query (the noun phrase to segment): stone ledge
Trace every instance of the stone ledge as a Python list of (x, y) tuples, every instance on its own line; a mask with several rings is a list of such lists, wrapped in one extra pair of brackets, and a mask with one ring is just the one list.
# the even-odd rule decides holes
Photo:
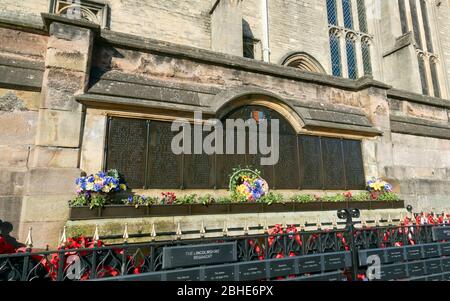
[(387, 91), (387, 96), (390, 98), (407, 101), (434, 106), (450, 109), (450, 101), (445, 99), (437, 98), (423, 95), (403, 90), (397, 89), (392, 88)]
[(390, 119), (391, 121), (391, 131), (395, 133), (408, 134), (412, 135), (429, 137), (445, 139), (450, 139), (450, 126), (445, 124), (417, 118), (411, 117), (399, 116), (391, 115)]
[[(96, 219), (84, 221), (69, 221), (66, 223), (68, 236), (83, 234), (91, 237), (97, 224), (100, 236), (117, 236), (119, 241), (109, 240), (105, 240), (108, 242), (120, 242), (123, 234), (125, 223), (128, 223), (128, 231), (130, 235), (139, 234), (144, 236), (140, 238), (130, 238), (128, 242), (148, 242), (150, 239), (149, 235), (153, 222), (155, 226), (156, 233), (172, 233), (176, 231), (179, 221), (182, 231), (198, 231), (201, 227), (202, 221), (206, 229), (215, 229), (220, 230), (216, 233), (209, 233), (206, 237), (220, 237), (225, 221), (228, 228), (242, 228), (246, 222), (249, 227), (262, 226), (266, 221), (268, 225), (281, 224), (289, 224), (316, 223), (319, 218), (322, 223), (332, 222), (336, 215), (336, 211), (312, 211), (313, 212), (277, 213), (242, 214), (224, 215), (210, 215), (166, 217), (115, 219)], [(382, 210), (362, 210), (361, 213), (367, 221), (377, 218), (388, 219), (390, 215), (393, 220), (401, 215), (406, 216), (407, 212), (406, 209), (384, 209)], [(176, 237), (165, 234), (157, 236), (157, 240), (167, 240), (176, 239)], [(198, 238), (199, 234), (182, 235), (182, 239)], [(244, 231), (232, 231), (229, 236), (242, 235)], [(254, 229), (248, 233), (251, 234), (256, 231)]]
[(9, 89), (15, 89), (29, 91), (33, 91), (37, 92), (41, 91), (43, 77), (44, 71), (39, 69), (31, 68), (25, 68), (21, 66), (2, 65), (0, 61), (0, 74), (2, 75), (0, 78), (0, 86)]

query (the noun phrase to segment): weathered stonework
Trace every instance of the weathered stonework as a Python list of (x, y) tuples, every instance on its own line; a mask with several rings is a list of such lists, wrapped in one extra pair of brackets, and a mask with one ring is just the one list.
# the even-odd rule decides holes
[[(74, 180), (82, 171), (93, 173), (104, 167), (107, 116), (114, 116), (163, 120), (170, 121), (177, 117), (192, 118), (193, 111), (201, 111), (208, 117), (220, 116), (239, 105), (258, 103), (280, 111), (299, 133), (361, 139), (365, 175), (382, 177), (392, 183), (396, 192), (417, 210), (448, 210), (450, 179), (449, 85), (450, 71), (448, 32), (450, 6), (444, 0), (439, 7), (431, 7), (433, 36), (438, 46), (439, 77), (443, 92), (440, 98), (422, 95), (413, 35), (401, 33), (397, 1), (382, 1), (380, 16), (372, 16), (368, 24), (371, 40), (373, 76), (351, 80), (330, 76), (331, 68), (325, 1), (297, 0), (269, 0), (269, 37), (270, 61), (263, 63), (261, 53), (255, 55), (256, 60), (242, 58), (242, 33), (251, 34), (260, 52), (263, 35), (261, 0), (232, 1), (238, 14), (228, 19), (218, 11), (226, 6), (225, 1), (198, 0), (193, 7), (192, 1), (144, 1), (114, 0), (108, 1), (111, 10), (110, 29), (80, 21), (40, 13), (47, 12), (47, 1), (22, 1), (0, 0), (0, 164), (0, 219), (13, 224), (12, 234), (24, 241), (29, 226), (33, 227), (35, 246), (56, 245), (61, 228), (67, 224), (71, 233), (92, 234), (96, 223), (100, 224), (100, 234), (121, 234), (124, 222), (128, 222), (130, 233), (147, 232), (154, 221), (158, 231), (172, 231), (179, 220), (184, 230), (197, 229), (203, 220), (209, 228), (222, 228), (224, 217), (210, 216), (80, 222), (67, 222), (68, 212), (67, 202), (74, 194)], [(304, 221), (331, 220), (335, 211), (308, 214), (236, 215), (226, 217), (230, 226), (242, 226), (245, 220), (256, 225), (267, 219), (269, 223), (299, 223)], [(327, 74), (312, 73), (279, 65), (284, 57), (295, 52), (305, 53), (313, 57)], [(212, 193), (218, 195), (229, 194), (224, 190), (176, 190), (177, 195)], [(161, 190), (135, 190), (138, 194), (159, 195)], [(376, 211), (363, 213), (367, 216), (397, 214)], [(343, 191), (301, 191), (318, 195)], [(283, 191), (287, 197), (296, 194), (299, 190)], [(230, 22), (228, 27), (217, 30), (222, 21)]]

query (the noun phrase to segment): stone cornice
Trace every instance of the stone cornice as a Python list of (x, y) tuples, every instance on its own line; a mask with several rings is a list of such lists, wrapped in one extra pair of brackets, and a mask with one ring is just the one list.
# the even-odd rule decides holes
[(416, 103), (428, 105), (450, 109), (450, 101), (445, 99), (437, 98), (414, 93), (405, 90), (395, 89), (393, 88), (387, 91), (387, 95), (389, 98), (401, 100), (408, 101)]

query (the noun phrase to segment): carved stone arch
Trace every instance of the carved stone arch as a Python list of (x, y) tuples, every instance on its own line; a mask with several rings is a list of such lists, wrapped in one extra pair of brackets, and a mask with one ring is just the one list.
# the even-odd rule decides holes
[(326, 74), (325, 70), (318, 60), (317, 60), (312, 56), (305, 52), (291, 52), (284, 57), (281, 62), (282, 65), (297, 68), (301, 70), (310, 72)]
[(215, 106), (212, 108), (215, 110), (217, 119), (222, 119), (231, 112), (241, 107), (250, 105), (261, 106), (274, 110), (285, 118), (292, 127), (296, 133), (301, 132), (304, 125), (303, 121), (292, 105), (276, 94), (271, 92), (256, 88), (252, 89), (243, 88), (241, 89), (235, 89), (218, 94), (215, 98), (214, 101)]

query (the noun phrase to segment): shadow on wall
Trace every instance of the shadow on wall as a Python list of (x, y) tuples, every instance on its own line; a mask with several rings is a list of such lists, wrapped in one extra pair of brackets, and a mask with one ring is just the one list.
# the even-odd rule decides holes
[(11, 236), (11, 232), (12, 232), (14, 228), (12, 224), (9, 222), (0, 220), (0, 235), (4, 238), (7, 243), (15, 247), (16, 248), (24, 247), (25, 245), (17, 241), (17, 240), (15, 237)]

